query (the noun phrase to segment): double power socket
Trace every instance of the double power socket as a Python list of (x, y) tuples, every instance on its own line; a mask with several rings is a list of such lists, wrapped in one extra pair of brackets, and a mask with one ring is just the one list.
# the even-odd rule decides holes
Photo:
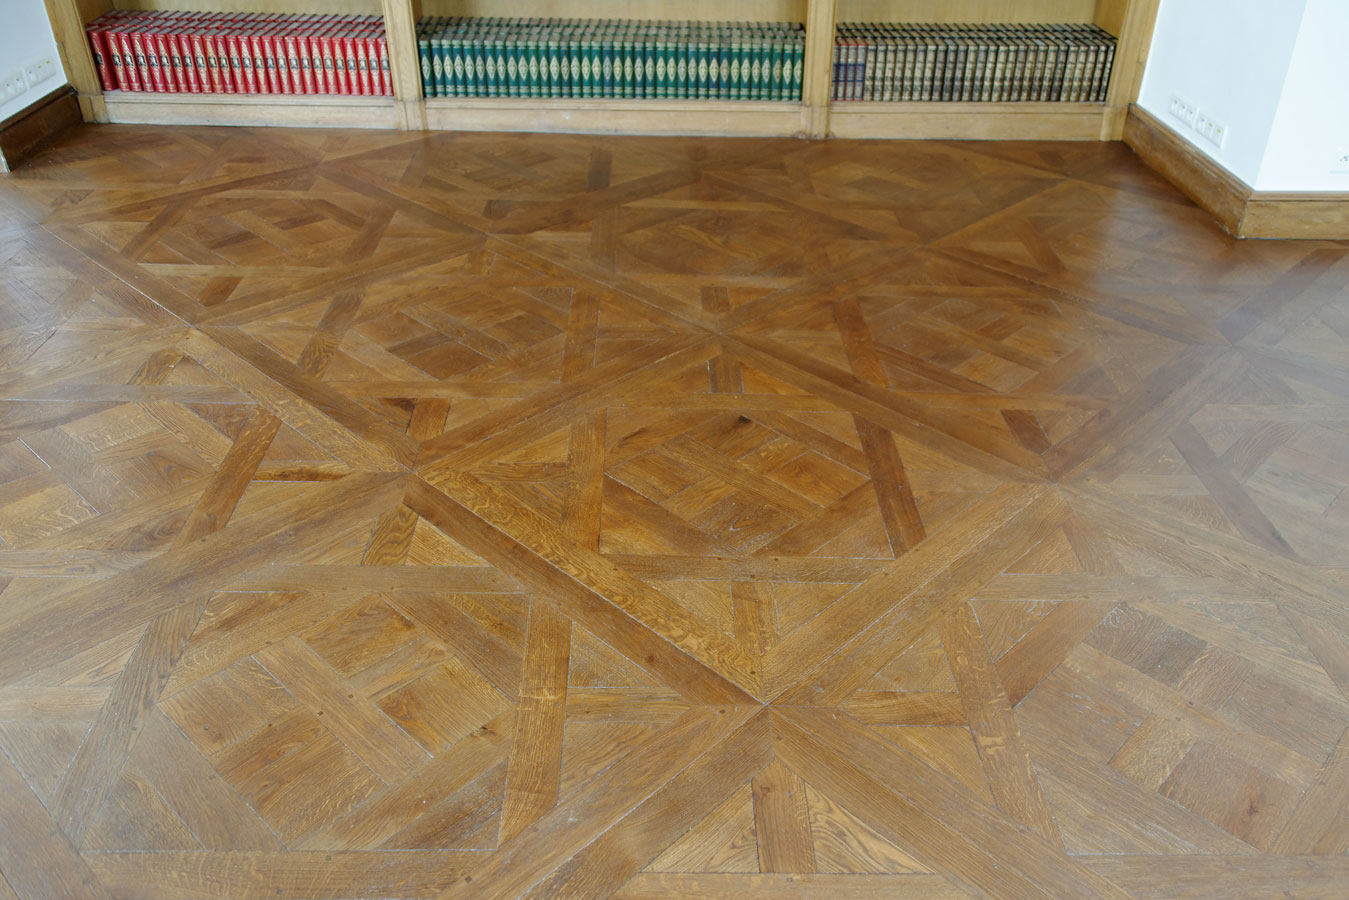
[(13, 70), (0, 75), (0, 104), (6, 103), (58, 74), (59, 68), (56, 53), (51, 53), (29, 61), (20, 69)]
[(1226, 126), (1199, 110), (1197, 105), (1174, 94), (1171, 99), (1169, 110), (1172, 115), (1187, 125), (1217, 148), (1222, 149), (1225, 141), (1227, 130)]

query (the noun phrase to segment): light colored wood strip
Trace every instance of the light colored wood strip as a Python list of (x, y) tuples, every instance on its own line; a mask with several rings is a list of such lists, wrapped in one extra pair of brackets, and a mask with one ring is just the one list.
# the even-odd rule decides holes
[(54, 817), (72, 843), (80, 844), (86, 830), (94, 820), (161, 692), (167, 679), (198, 621), (205, 606), (205, 597), (170, 608), (153, 620), (116, 681), (88, 734), (53, 794)]
[(685, 900), (692, 897), (752, 897), (758, 900), (862, 900), (965, 900), (974, 896), (940, 875), (918, 874), (883, 875), (799, 874), (738, 874), (640, 873), (612, 895), (612, 900)]
[(760, 872), (815, 872), (816, 865), (805, 786), (800, 777), (776, 760), (754, 778), (752, 789)]
[(925, 538), (926, 534), (913, 492), (891, 434), (858, 415), (855, 419), (857, 431), (869, 464), (873, 488), (890, 543), (892, 551), (896, 556), (912, 548)]
[(531, 607), (516, 714), (514, 742), (511, 753), (502, 812), (499, 841), (504, 844), (556, 805), (558, 797), (564, 722), (567, 705), (567, 685), (571, 624), (549, 605), (537, 603)]
[(1080, 856), (1082, 863), (1124, 887), (1138, 900), (1228, 900), (1235, 897), (1280, 897), (1292, 890), (1295, 896), (1338, 898), (1344, 896), (1344, 885), (1349, 882), (1349, 861), (1342, 857), (1286, 857), (1135, 855)]
[(965, 725), (966, 719), (960, 696), (954, 692), (924, 692), (858, 691), (841, 704), (840, 708), (864, 724), (875, 726), (922, 726)]
[(1061, 844), (1061, 839), (1035, 774), (1027, 748), (1023, 742), (1007, 696), (988, 651), (973, 609), (965, 602), (942, 622), (941, 635), (969, 725), (974, 736), (995, 801), (1002, 811), (1054, 843)]
[(176, 547), (184, 546), (226, 526), (240, 498), (247, 487), (280, 428), (281, 420), (265, 410), (255, 409), (213, 476), (175, 542)]
[[(598, 556), (576, 548), (539, 517), (500, 502), (477, 480), (460, 474), (452, 479), (455, 495), (469, 501), (471, 509), (421, 481), (413, 482), (407, 502), (427, 519), (552, 602), (556, 602), (564, 614), (691, 699), (702, 702), (727, 702), (744, 696), (740, 689), (758, 689), (757, 664), (745, 651), (684, 610)], [(507, 535), (510, 531), (529, 536), (531, 551)], [(496, 521), (505, 516), (507, 533), (497, 529)]]
[(362, 559), (362, 566), (397, 566), (403, 563), (411, 544), (418, 517), (409, 507), (400, 504), (397, 508), (382, 514), (376, 524)]
[(357, 900), (368, 897), (430, 897), (482, 858), (480, 853), (459, 851), (335, 852), (291, 852), (276, 853), (260, 852), (185, 852), (93, 854), (87, 863), (116, 899), (123, 900), (261, 900)]
[(598, 552), (599, 548), (604, 480), (605, 433), (606, 416), (602, 410), (588, 414), (572, 427), (568, 458), (569, 476), (563, 509), (562, 518), (581, 545), (587, 549)]

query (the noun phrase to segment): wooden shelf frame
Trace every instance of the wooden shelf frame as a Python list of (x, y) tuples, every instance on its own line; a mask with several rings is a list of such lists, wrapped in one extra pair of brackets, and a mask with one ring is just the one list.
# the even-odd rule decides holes
[[(394, 128), (409, 130), (546, 131), (631, 134), (929, 139), (1121, 140), (1128, 107), (1137, 98), (1160, 0), (746, 0), (728, 11), (724, 0), (45, 0), (68, 79), (77, 91), (86, 122)], [(807, 29), (801, 102), (475, 98), (422, 98), (415, 23), (423, 15), (488, 13), (495, 15), (715, 19), (777, 19), (803, 22)], [(113, 7), (149, 9), (211, 9), (286, 12), (340, 12), (384, 15), (394, 87), (394, 98), (251, 95), (212, 95), (103, 93), (84, 32), (84, 23)], [(1120, 39), (1105, 103), (932, 103), (830, 102), (834, 32), (836, 21), (1095, 22)]]

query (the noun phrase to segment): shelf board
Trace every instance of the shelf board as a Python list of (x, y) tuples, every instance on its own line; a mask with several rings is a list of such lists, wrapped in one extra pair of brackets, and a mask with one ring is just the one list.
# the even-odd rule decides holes
[(135, 124), (211, 125), (372, 128), (392, 129), (399, 127), (399, 114), (393, 97), (380, 96), (217, 94), (143, 93), (116, 91), (102, 94), (109, 122)]
[(1102, 140), (1115, 126), (1115, 112), (1102, 103), (968, 102), (848, 102), (835, 102), (829, 110), (830, 135), (839, 138), (1008, 140)]
[(793, 136), (807, 132), (809, 110), (800, 102), (670, 100), (554, 99), (522, 98), (432, 98), (424, 102), (425, 127), (434, 130), (483, 131), (524, 131), (614, 134), (734, 136)]

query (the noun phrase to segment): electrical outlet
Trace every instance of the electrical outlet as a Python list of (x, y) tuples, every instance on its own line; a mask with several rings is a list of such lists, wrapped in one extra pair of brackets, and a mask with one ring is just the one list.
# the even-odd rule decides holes
[(24, 93), (28, 87), (24, 74), (21, 70), (15, 70), (0, 76), (0, 103), (5, 103)]
[(1332, 173), (1343, 174), (1349, 174), (1349, 150), (1345, 150), (1336, 155), (1332, 166), (1330, 170)]
[(32, 87), (56, 75), (56, 59), (54, 54), (50, 54), (28, 62), (24, 68), (24, 75), (27, 80), (28, 86)]
[(1218, 122), (1211, 117), (1201, 112), (1196, 114), (1194, 128), (1200, 135), (1220, 149), (1221, 149), (1225, 141), (1226, 131), (1226, 126)]
[(1187, 125), (1194, 127), (1197, 113), (1197, 106), (1191, 102), (1184, 99), (1177, 95), (1173, 95), (1170, 104), (1170, 111), (1172, 115)]

